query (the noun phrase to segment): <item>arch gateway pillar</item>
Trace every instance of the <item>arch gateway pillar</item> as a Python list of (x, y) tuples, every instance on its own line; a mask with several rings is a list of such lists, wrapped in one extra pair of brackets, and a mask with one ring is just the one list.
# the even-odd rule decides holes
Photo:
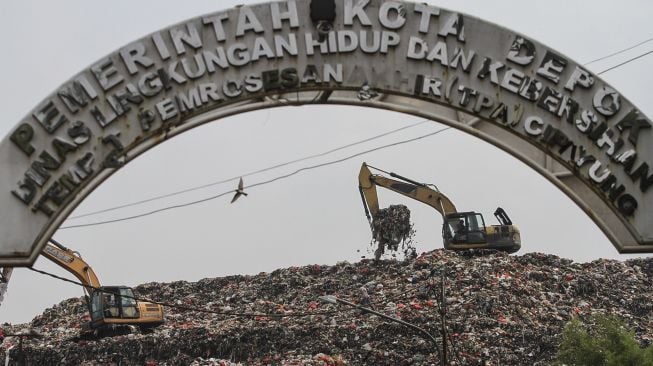
[(432, 119), (468, 133), (501, 148), (533, 168), (568, 195), (596, 223), (621, 253), (653, 252), (653, 151), (651, 121), (621, 94), (577, 63), (531, 38), (471, 16), (420, 3), (371, 0), (344, 0), (326, 1), (290, 0), (240, 7), (201, 16), (152, 33), (109, 54), (71, 78), (27, 114), (0, 143), (0, 267), (31, 266), (45, 244), (73, 209), (112, 173), (148, 149), (196, 126), (238, 113), (284, 105), (343, 104), (387, 109)]

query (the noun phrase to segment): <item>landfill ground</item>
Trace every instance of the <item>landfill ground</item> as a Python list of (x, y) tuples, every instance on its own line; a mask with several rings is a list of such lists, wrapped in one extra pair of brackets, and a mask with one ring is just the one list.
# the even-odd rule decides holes
[[(81, 298), (68, 299), (46, 310), (29, 324), (4, 325), (6, 333), (17, 333), (35, 327), (44, 337), (23, 340), (23, 353), (29, 365), (423, 365), (440, 364), (442, 322), (439, 310), (443, 272), (445, 280), (447, 356), (451, 365), (545, 365), (551, 362), (564, 325), (573, 317), (585, 317), (591, 314), (614, 314), (625, 320), (644, 346), (653, 338), (652, 300), (653, 259), (640, 259), (624, 261), (599, 260), (588, 263), (577, 263), (551, 255), (539, 254), (509, 255), (498, 252), (458, 252), (435, 250), (404, 261), (388, 260), (293, 267), (255, 275), (203, 279), (197, 282), (149, 283), (134, 288), (138, 295), (184, 307), (196, 307), (217, 312), (264, 313), (290, 315), (286, 317), (260, 315), (245, 317), (186, 311), (175, 307), (166, 307), (165, 324), (147, 333), (138, 332), (90, 341), (74, 340), (87, 310)], [(417, 325), (434, 336), (438, 344), (412, 329), (347, 306), (324, 303), (318, 299), (323, 295), (333, 295)], [(9, 365), (19, 353), (17, 337), (5, 337), (0, 350), (0, 359), (4, 360), (9, 352)]]

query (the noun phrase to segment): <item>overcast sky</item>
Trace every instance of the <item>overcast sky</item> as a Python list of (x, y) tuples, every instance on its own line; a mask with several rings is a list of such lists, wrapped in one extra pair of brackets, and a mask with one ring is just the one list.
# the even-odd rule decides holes
[[(354, 261), (369, 253), (370, 234), (357, 187), (358, 170), (363, 161), (423, 182), (434, 183), (463, 210), (480, 211), (490, 223), (495, 207), (502, 206), (522, 231), (522, 253), (545, 252), (580, 261), (608, 258), (625, 259), (633, 256), (621, 256), (601, 232), (573, 202), (542, 177), (516, 159), (486, 143), (454, 130), (449, 131), (409, 144), (389, 148), (251, 189), (248, 196), (230, 206), (228, 197), (135, 220), (80, 229), (59, 230), (54, 237), (67, 246), (79, 250), (96, 271), (104, 285), (134, 285), (151, 281), (164, 282), (239, 274), (253, 274), (282, 267)], [(73, 216), (222, 180), (325, 151), (421, 121), (414, 117), (386, 111), (348, 107), (312, 107), (262, 110), (233, 117), (195, 129), (153, 149), (116, 173), (80, 205)], [(195, 16), (255, 1), (126, 1), (22, 1), (0, 2), (0, 30), (2, 49), (0, 80), (0, 136), (6, 135), (35, 105), (74, 74), (118, 48), (149, 33)], [(591, 1), (550, 0), (545, 2), (467, 0), (426, 2), (473, 15), (524, 34), (547, 45), (581, 64), (653, 37), (653, 3), (647, 0)], [(82, 289), (19, 268), (14, 273), (5, 302), (0, 306), (0, 322), (25, 322), (62, 299), (82, 295)], [(653, 56), (645, 57), (601, 76), (649, 116), (653, 116), (649, 87), (653, 81)], [(364, 144), (245, 179), (249, 185), (307, 166), (334, 160), (368, 149), (432, 132), (444, 126), (431, 121)], [(411, 208), (419, 251), (441, 248), (441, 219), (434, 210), (390, 193), (381, 192), (381, 206), (403, 202)], [(123, 217), (166, 206), (200, 199), (234, 189), (236, 181), (106, 214), (68, 221), (65, 225)], [(615, 57), (587, 66), (595, 73), (653, 49), (653, 41)], [(66, 272), (40, 258), (34, 267), (69, 276)]]

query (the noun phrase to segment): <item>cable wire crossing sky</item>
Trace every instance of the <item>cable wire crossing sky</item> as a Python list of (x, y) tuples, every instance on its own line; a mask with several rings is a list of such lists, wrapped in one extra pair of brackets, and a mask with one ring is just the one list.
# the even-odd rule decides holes
[[(460, 9), (446, 10), (436, 3), (336, 1), (335, 13), (311, 12), (310, 1), (286, 1), (233, 8), (225, 11), (201, 5), (184, 5), (190, 19), (182, 22), (174, 4), (155, 3), (156, 15), (144, 18), (133, 4), (125, 16), (142, 20), (132, 29), (126, 20), (104, 39), (95, 34), (88, 50), (83, 35), (67, 36), (68, 42), (58, 44), (73, 68), (37, 92), (47, 74), (28, 82), (26, 73), (18, 73), (4, 100), (30, 100), (32, 105), (17, 103), (6, 116), (15, 126), (3, 125), (7, 134), (0, 147), (3, 191), (4, 265), (34, 262), (39, 249), (79, 204), (79, 212), (91, 212), (195, 186), (220, 190), (198, 198), (199, 189), (168, 197), (167, 208), (233, 191), (210, 184), (252, 170), (261, 176), (251, 182), (272, 182), (308, 167), (301, 156), (311, 156), (318, 167), (371, 149), (362, 147), (328, 158), (320, 153), (396, 129), (400, 134), (384, 136), (387, 145), (436, 132), (431, 123), (404, 130), (396, 128), (419, 122), (410, 115), (429, 119), (460, 130), (366, 155), (375, 165), (444, 187), (452, 187), (457, 206), (490, 210), (489, 205), (512, 206), (511, 215), (522, 228), (525, 250), (572, 252), (583, 241), (613, 243), (622, 252), (646, 252), (653, 237), (650, 215), (651, 123), (626, 86), (597, 78), (592, 69), (612, 76), (646, 61), (647, 34), (626, 34), (613, 44), (590, 37), (575, 39), (573, 43), (546, 23), (539, 29), (523, 21), (529, 14), (554, 15), (555, 2), (519, 12), (516, 2), (508, 17), (490, 6), (472, 2), (456, 3)], [(307, 241), (285, 264), (319, 252), (322, 244), (338, 242), (351, 260), (354, 247), (367, 240), (354, 185), (358, 162), (351, 160), (260, 187), (230, 207), (210, 205), (179, 217), (170, 212), (87, 232), (61, 231), (59, 240), (117, 256), (113, 263), (125, 263), (148, 251), (177, 252), (184, 241), (190, 262), (204, 251), (239, 256), (231, 244), (247, 242), (272, 250)], [(567, 209), (572, 218), (557, 224), (569, 229), (569, 236), (547, 239), (540, 225)], [(424, 213), (425, 248), (441, 247), (437, 234), (439, 223), (432, 213)], [(541, 197), (554, 185), (579, 206), (553, 206)], [(37, 44), (41, 55), (46, 49), (26, 32), (24, 41), (8, 45), (27, 55), (26, 45)], [(339, 227), (338, 233), (351, 233), (351, 239), (335, 238), (320, 225)], [(136, 281), (142, 276), (113, 276), (110, 262), (106, 265), (111, 280)], [(159, 280), (158, 271), (146, 266), (143, 277)], [(38, 57), (40, 66), (59, 70), (56, 59), (46, 63)], [(275, 173), (264, 168), (298, 160)], [(361, 110), (332, 104), (372, 107), (391, 111)], [(587, 212), (604, 233), (597, 232), (581, 211)], [(553, 188), (552, 195), (567, 205), (571, 202)], [(293, 223), (292, 227), (269, 221), (272, 216)], [(588, 230), (575, 231), (568, 224), (578, 221)], [(216, 275), (209, 265), (196, 273)], [(199, 133), (189, 130), (214, 120)], [(92, 29), (100, 30), (106, 24), (96, 19)], [(501, 149), (469, 139), (470, 134)], [(571, 60), (595, 60), (586, 67)], [(589, 10), (573, 4), (568, 12)], [(78, 47), (95, 53), (80, 57)], [(331, 104), (325, 107), (295, 108), (313, 104)], [(10, 260), (9, 252), (22, 255), (21, 260)], [(78, 16), (74, 22), (84, 22), (93, 16)], [(43, 100), (34, 96), (55, 90)], [(154, 266), (171, 263), (162, 257)], [(81, 201), (93, 191), (89, 204)], [(601, 59), (610, 54), (624, 59)], [(114, 10), (128, 5), (116, 2)], [(207, 224), (216, 219), (224, 225)]]

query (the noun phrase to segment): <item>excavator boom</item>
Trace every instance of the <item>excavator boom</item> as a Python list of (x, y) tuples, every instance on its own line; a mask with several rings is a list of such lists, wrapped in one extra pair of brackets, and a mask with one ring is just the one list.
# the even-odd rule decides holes
[(379, 204), (376, 186), (380, 186), (411, 198), (431, 206), (441, 214), (443, 218), (452, 213), (456, 213), (456, 207), (450, 199), (440, 192), (431, 188), (425, 184), (419, 183), (394, 173), (388, 174), (396, 179), (389, 178), (379, 175), (372, 174), (368, 165), (363, 163), (359, 175), (359, 188), (368, 220), (375, 216), (379, 210)]
[(100, 282), (97, 276), (93, 270), (82, 258), (80, 254), (67, 248), (54, 240), (51, 240), (44, 248), (41, 254), (47, 258), (72, 274), (85, 286), (84, 288), (89, 296), (93, 288), (100, 288)]

